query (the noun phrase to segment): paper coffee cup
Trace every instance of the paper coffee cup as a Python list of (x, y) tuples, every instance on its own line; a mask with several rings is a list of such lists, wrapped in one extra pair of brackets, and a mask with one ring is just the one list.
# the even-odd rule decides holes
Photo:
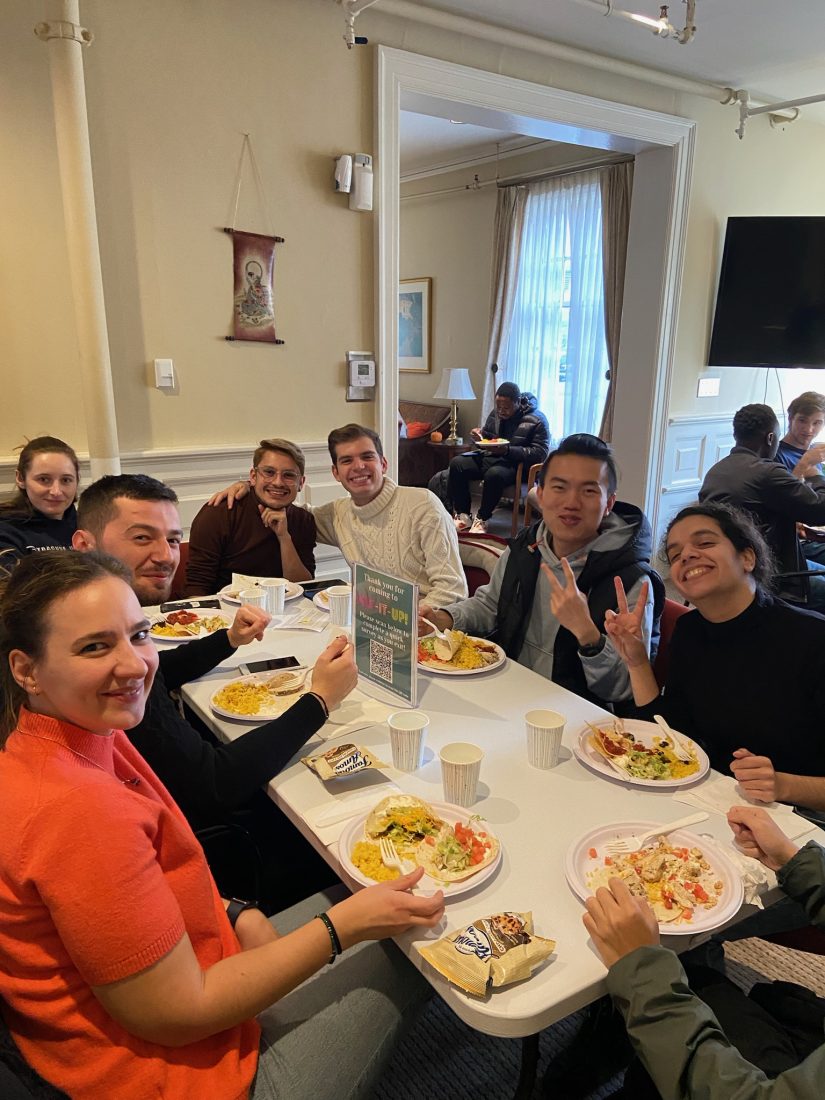
[(452, 743), (443, 747), (439, 753), (442, 770), (442, 781), (445, 801), (466, 807), (470, 806), (476, 801), (478, 783), (483, 752), (479, 747), (469, 743)]
[(271, 578), (262, 580), (260, 586), (264, 592), (266, 597), (265, 609), (272, 615), (280, 614), (284, 611), (287, 582), (284, 578)]
[(256, 587), (243, 590), (239, 592), (239, 597), (241, 604), (245, 604), (266, 610), (266, 593), (262, 587), (258, 586)]
[(566, 721), (565, 717), (557, 712), (546, 710), (534, 710), (526, 713), (525, 717), (528, 761), (532, 766), (542, 769), (549, 769), (555, 767), (559, 761), (561, 743)]
[(345, 627), (350, 626), (351, 616), (352, 586), (348, 585), (335, 585), (327, 589), (329, 601), (329, 608), (330, 624)]
[(423, 764), (423, 755), (429, 718), (426, 714), (418, 710), (406, 710), (390, 714), (387, 720), (389, 731), (393, 765), (400, 770), (409, 772), (417, 769)]

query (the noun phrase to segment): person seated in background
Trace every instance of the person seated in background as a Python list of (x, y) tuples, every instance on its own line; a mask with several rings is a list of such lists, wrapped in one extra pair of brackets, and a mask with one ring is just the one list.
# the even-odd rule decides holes
[(70, 547), (76, 526), (75, 502), (79, 483), (79, 463), (74, 450), (65, 442), (55, 437), (43, 436), (28, 441), (21, 449), (15, 474), (17, 491), (11, 500), (0, 503), (0, 565), (7, 568), (25, 555), (38, 550)]
[[(196, 838), (166, 788), (122, 733), (140, 721), (158, 661), (146, 619), (129, 584), (130, 570), (106, 554), (56, 551), (25, 556), (0, 588), (0, 802), (10, 823), (0, 836), (0, 996), (10, 1033), (30, 1067), (76, 1100), (168, 1098), (333, 1100), (370, 1093), (398, 1034), (430, 992), (427, 983), (393, 945), (367, 942), (438, 924), (445, 910), (442, 891), (426, 898), (411, 893), (423, 870), (350, 894), (343, 888), (315, 895), (270, 923), (259, 910), (221, 899)], [(345, 951), (340, 968), (323, 969)]]
[[(623, 578), (635, 606), (645, 653), (658, 637), (658, 626), (664, 599), (664, 585), (649, 563), (653, 536), (647, 519), (637, 507), (616, 501), (617, 471), (611, 447), (596, 436), (581, 434), (568, 437), (546, 458), (537, 482), (542, 519), (517, 535), (499, 559), (489, 584), (479, 588), (471, 598), (439, 607), (427, 599), (420, 607), (419, 615), (431, 619), (440, 629), (453, 628), (494, 638), (511, 658), (581, 696), (620, 709), (630, 698), (630, 680), (622, 660), (604, 631), (605, 614), (618, 606), (614, 577)], [(420, 622), (419, 631), (425, 635), (431, 628)]]
[(815, 733), (819, 715), (825, 713), (825, 617), (776, 600), (769, 592), (773, 567), (769, 549), (749, 516), (722, 504), (705, 503), (684, 507), (669, 523), (663, 542), (672, 581), (681, 596), (695, 608), (678, 619), (671, 640), (667, 679), (661, 696), (646, 650), (644, 624), (637, 611), (608, 614), (605, 626), (616, 652), (627, 666), (639, 717), (661, 713), (673, 728), (703, 745), (715, 770), (734, 776), (748, 798), (763, 802), (778, 801), (825, 811), (825, 741)]
[[(356, 424), (349, 424), (330, 432), (328, 439), (333, 475), (349, 495), (311, 509), (316, 525), (318, 542), (339, 547), (349, 564), (360, 563), (418, 584), (420, 595), (439, 604), (467, 596), (467, 583), (459, 555), (457, 537), (453, 523), (429, 490), (399, 485), (386, 476), (387, 465), (380, 438), (372, 429)], [(246, 483), (237, 482), (210, 498), (209, 505), (230, 507), (249, 492)]]
[[(779, 425), (772, 407), (762, 404), (750, 404), (738, 410), (733, 420), (734, 447), (729, 454), (709, 469), (699, 492), (700, 502), (726, 503), (749, 512), (764, 536), (773, 554), (779, 574), (804, 572), (807, 567), (797, 532), (797, 523), (825, 524), (825, 479), (812, 469), (801, 480), (775, 460), (779, 444)], [(825, 609), (825, 576), (795, 577), (778, 578), (777, 589), (780, 597), (818, 610)]]
[[(825, 1002), (804, 988), (786, 984), (756, 985), (748, 996), (716, 971), (687, 964), (685, 971), (675, 953), (659, 945), (658, 921), (646, 900), (633, 897), (622, 879), (614, 878), (587, 901), (583, 922), (607, 970), (607, 987), (616, 1008), (620, 1011), (639, 1062), (630, 1066), (621, 1091), (614, 1095), (632, 1100), (727, 1100), (731, 1098), (820, 1100), (825, 1078), (825, 1037), (822, 1030)], [(727, 816), (741, 851), (777, 873), (779, 886), (805, 909), (810, 922), (825, 931), (825, 858), (822, 847), (812, 840), (799, 850), (761, 808), (733, 806)]]
[[(807, 391), (792, 400), (788, 407), (788, 431), (779, 444), (775, 461), (782, 463), (794, 476), (802, 479), (823, 474), (822, 464), (825, 459), (825, 443), (814, 443), (825, 427), (825, 395), (812, 391)], [(805, 560), (821, 567), (825, 565), (825, 539), (820, 532), (811, 531), (800, 523), (798, 531)]]
[[(235, 741), (218, 744), (204, 738), (181, 714), (169, 694), (230, 658), (238, 647), (261, 637), (270, 617), (260, 609), (242, 605), (229, 628), (163, 651), (142, 718), (127, 732), (130, 741), (159, 776), (194, 829), (226, 822), (238, 810), (248, 811), (252, 833), (261, 838), (261, 849), (265, 856), (265, 896), (294, 900), (305, 881), (330, 881), (327, 866), (273, 804), (262, 788), (326, 722), (329, 710), (338, 705), (355, 686), (357, 678), (352, 651), (345, 638), (334, 639), (317, 660), (313, 673), (313, 692), (302, 695), (284, 715), (251, 729)], [(121, 561), (130, 571), (132, 586), (142, 607), (166, 601), (179, 559), (182, 534), (176, 494), (168, 486), (142, 474), (102, 477), (86, 489), (80, 498), (74, 547), (79, 551), (102, 550)]]
[[(504, 382), (497, 388), (494, 407), (482, 428), (473, 428), (470, 434), (473, 440), (502, 439), (507, 440), (498, 446), (486, 446), (481, 450), (455, 456), (450, 462), (448, 472), (448, 494), (455, 512), (455, 526), (459, 532), (485, 533), (487, 524), (505, 489), (514, 484), (519, 463), (523, 463), (525, 474), (531, 465), (544, 461), (549, 451), (549, 430), (547, 418), (538, 408), (537, 399), (530, 393), (522, 393), (513, 382)], [(480, 506), (474, 522), (471, 517), (471, 481), (483, 481)]]
[(311, 514), (293, 503), (304, 484), (305, 458), (300, 448), (285, 439), (264, 439), (254, 453), (249, 478), (252, 492), (235, 508), (203, 506), (191, 524), (185, 591), (186, 596), (199, 596), (216, 593), (231, 582), (233, 572), (262, 577), (283, 577), (292, 581), (307, 580), (314, 576), (315, 524)]

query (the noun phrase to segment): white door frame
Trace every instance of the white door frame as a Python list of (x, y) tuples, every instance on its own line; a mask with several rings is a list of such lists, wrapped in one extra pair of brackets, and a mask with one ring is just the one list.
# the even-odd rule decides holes
[[(635, 266), (632, 211), (627, 273), (649, 281), (655, 296), (626, 291), (620, 367), (623, 393), (617, 405), (614, 441), (622, 473), (623, 496), (642, 504), (655, 529), (662, 478), (667, 413), (686, 232), (695, 125), (692, 120), (586, 96), (379, 45), (376, 76), (377, 319), (376, 344), (380, 375), (378, 426), (392, 473), (397, 472), (398, 342), (397, 293), (399, 274), (400, 186), (399, 113), (402, 108), (449, 116), (449, 104), (460, 104), (465, 120), (546, 138), (636, 154), (653, 151), (653, 157), (638, 156), (634, 190), (645, 191), (638, 174), (648, 160), (653, 167), (647, 186), (647, 199), (653, 190), (660, 200), (648, 218), (636, 210)], [(432, 386), (438, 385), (438, 364)], [(669, 157), (655, 154), (669, 149)]]

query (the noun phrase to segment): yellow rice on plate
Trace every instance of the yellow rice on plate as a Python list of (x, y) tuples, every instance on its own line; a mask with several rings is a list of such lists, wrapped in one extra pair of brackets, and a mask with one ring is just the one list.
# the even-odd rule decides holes
[(386, 867), (381, 859), (379, 845), (365, 841), (360, 841), (354, 845), (350, 858), (352, 862), (365, 876), (378, 882), (392, 880), (399, 877), (398, 869)]

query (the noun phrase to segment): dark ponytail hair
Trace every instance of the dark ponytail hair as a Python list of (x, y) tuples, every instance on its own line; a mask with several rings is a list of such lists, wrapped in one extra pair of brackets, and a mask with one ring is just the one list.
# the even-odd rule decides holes
[(681, 520), (694, 516), (703, 516), (715, 521), (724, 535), (739, 553), (749, 549), (753, 552), (755, 561), (751, 575), (756, 585), (757, 591), (768, 592), (772, 591), (777, 567), (771, 550), (749, 514), (728, 504), (710, 502), (698, 503), (682, 508), (670, 521), (660, 546), (659, 555), (664, 562), (668, 561), (666, 549), (671, 530)]
[[(41, 436), (28, 441), (21, 447), (16, 472), (20, 480), (24, 480), (36, 455), (41, 454), (64, 454), (74, 465), (76, 478), (79, 484), (79, 464), (77, 456), (73, 448), (59, 438), (50, 436)], [(15, 494), (10, 500), (0, 503), (0, 515), (32, 516), (34, 509), (24, 489), (18, 488)]]
[(26, 703), (27, 695), (11, 674), (8, 654), (19, 649), (35, 660), (42, 658), (48, 633), (47, 615), (55, 601), (82, 587), (111, 576), (116, 577), (131, 585), (131, 571), (117, 559), (98, 551), (83, 553), (67, 550), (38, 552), (21, 558), (11, 571), (0, 579), (0, 690), (2, 694), (0, 705), (0, 749), (4, 746), (9, 734), (16, 727), (20, 706)]

